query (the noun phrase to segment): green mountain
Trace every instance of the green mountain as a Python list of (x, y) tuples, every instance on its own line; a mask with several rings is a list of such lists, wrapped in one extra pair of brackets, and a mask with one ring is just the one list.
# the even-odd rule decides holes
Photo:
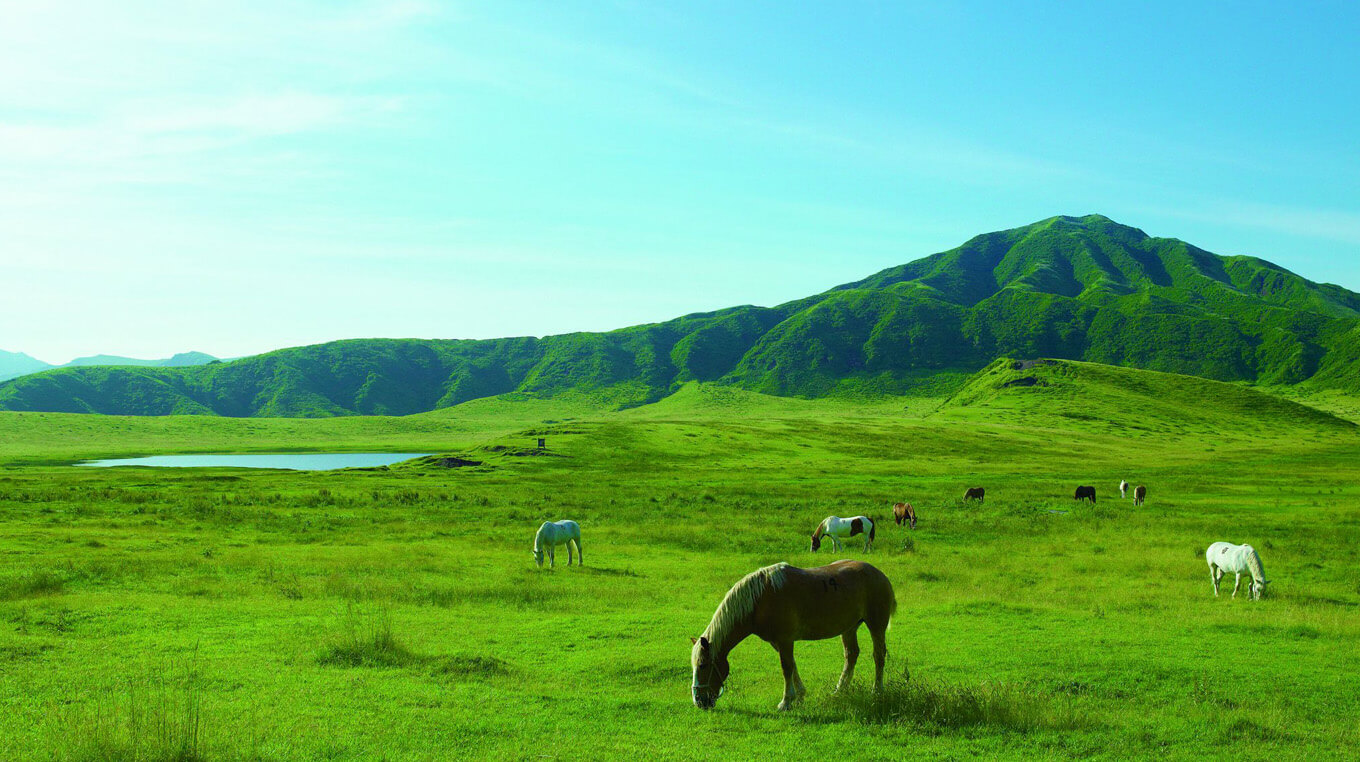
[(1065, 358), (1233, 381), (1360, 391), (1360, 294), (1313, 282), (1258, 258), (1217, 256), (1176, 239), (1156, 238), (1098, 215), (1051, 218), (1025, 227), (981, 235), (960, 246), (773, 309), (745, 306), (608, 332), (489, 340), (352, 340), (288, 349), (231, 362), (181, 368), (92, 367), (51, 370), (0, 384), (0, 409), (135, 414), (195, 413), (234, 416), (314, 416), (416, 413), (513, 391), (540, 396), (579, 395), (618, 407), (656, 401), (690, 381), (714, 381), (775, 395), (908, 394), (952, 388), (999, 356)]

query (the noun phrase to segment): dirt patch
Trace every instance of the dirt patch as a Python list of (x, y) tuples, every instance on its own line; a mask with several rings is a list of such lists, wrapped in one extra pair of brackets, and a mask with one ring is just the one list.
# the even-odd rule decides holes
[(1020, 371), (1027, 370), (1040, 366), (1053, 365), (1057, 364), (1056, 360), (1046, 359), (1037, 359), (1033, 360), (1014, 361), (1011, 366), (1012, 370)]
[(1045, 386), (1048, 384), (1033, 376), (1026, 376), (1010, 380), (1002, 384), (1002, 387), (1022, 387)]
[(435, 465), (446, 468), (455, 468), (479, 466), (483, 465), (483, 461), (472, 460), (456, 457), (444, 457), (436, 460)]
[(557, 457), (561, 455), (545, 449), (512, 446), (510, 445), (491, 445), (483, 448), (485, 451), (498, 454), (502, 456), (517, 457), (533, 457), (537, 456), (552, 457)]

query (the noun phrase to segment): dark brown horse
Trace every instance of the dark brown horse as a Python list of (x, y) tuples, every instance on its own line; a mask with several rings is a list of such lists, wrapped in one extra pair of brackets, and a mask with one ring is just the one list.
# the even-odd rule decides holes
[(1146, 496), (1147, 488), (1143, 485), (1138, 485), (1134, 491), (1134, 503), (1137, 507), (1143, 505)]
[(896, 524), (900, 526), (904, 523), (909, 523), (909, 527), (914, 530), (917, 520), (916, 513), (913, 506), (909, 503), (899, 503), (892, 504), (893, 512)]
[(826, 639), (839, 635), (843, 642), (845, 661), (837, 691), (850, 683), (859, 653), (857, 630), (861, 623), (866, 625), (872, 638), (875, 667), (875, 690), (881, 690), (886, 650), (885, 634), (897, 604), (891, 581), (874, 566), (858, 561), (845, 560), (808, 570), (781, 563), (759, 569), (737, 582), (727, 593), (702, 636), (692, 640), (692, 696), (695, 705), (705, 710), (714, 707), (730, 671), (728, 653), (751, 634), (771, 644), (778, 651), (785, 680), (784, 696), (777, 708), (787, 710), (806, 693), (794, 660), (793, 646), (796, 641)]
[(1089, 500), (1093, 505), (1096, 501), (1096, 495), (1094, 486), (1077, 486), (1074, 496), (1074, 500)]
[(985, 497), (985, 489), (982, 487), (972, 487), (967, 490), (964, 499), (966, 501), (973, 500), (984, 501)]

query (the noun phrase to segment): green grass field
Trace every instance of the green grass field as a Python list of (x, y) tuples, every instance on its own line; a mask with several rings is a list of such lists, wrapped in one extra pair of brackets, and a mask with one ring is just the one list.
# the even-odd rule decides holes
[[(694, 384), (656, 404), (608, 414), (571, 401), (487, 400), (415, 417), (313, 420), (113, 417), (0, 413), (0, 759), (874, 758), (1008, 756), (1023, 757), (1307, 759), (1352, 758), (1360, 742), (1360, 573), (1354, 555), (1360, 533), (1360, 433), (1345, 417), (1354, 402), (1328, 398), (1339, 418), (1229, 384), (1075, 363), (1019, 371), (997, 364), (947, 399), (797, 400)], [(842, 657), (838, 640), (800, 643), (796, 654), (810, 694), (799, 709), (775, 712), (783, 684), (774, 650), (754, 639), (734, 650), (728, 692), (711, 713), (689, 703), (689, 636), (698, 636), (727, 588), (747, 571), (779, 560), (810, 567), (843, 557), (866, 558), (893, 579), (900, 607), (889, 637), (889, 690), (871, 696), (867, 634), (854, 692), (832, 696)], [(74, 468), (74, 458), (207, 451), (410, 449), (482, 459), (484, 467), (449, 469), (422, 464), (339, 472)], [(1213, 598), (1202, 550), (1216, 539), (1255, 544), (1273, 584), (1262, 602)], [(808, 536), (821, 517), (862, 513), (885, 519), (874, 551), (808, 552)], [(561, 517), (581, 522), (586, 566), (535, 569), (529, 548), (538, 523)], [(909, 499), (922, 519), (915, 533), (891, 524), (889, 503)], [(1145, 507), (1117, 499), (1119, 478), (1150, 487)], [(1101, 501), (1086, 508), (1069, 499), (1076, 484), (1095, 484)], [(987, 486), (985, 505), (957, 501), (970, 485)], [(524, 455), (535, 436), (547, 436), (551, 455)]]

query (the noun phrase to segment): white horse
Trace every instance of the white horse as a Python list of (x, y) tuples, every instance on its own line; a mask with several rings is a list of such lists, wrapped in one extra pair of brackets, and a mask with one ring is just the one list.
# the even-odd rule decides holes
[(861, 534), (865, 534), (864, 551), (869, 551), (875, 538), (876, 531), (874, 522), (866, 516), (861, 516), (850, 518), (842, 518), (834, 516), (829, 516), (820, 523), (812, 535), (811, 550), (815, 552), (820, 548), (822, 537), (827, 536), (831, 538), (834, 549), (838, 551), (842, 549), (840, 538), (846, 538)]
[(555, 566), (555, 546), (563, 544), (567, 546), (569, 559), (568, 566), (572, 561), (572, 546), (574, 542), (577, 563), (583, 565), (583, 554), (581, 549), (579, 525), (575, 521), (563, 520), (556, 522), (544, 522), (539, 528), (534, 540), (533, 554), (539, 567), (543, 566), (545, 549), (548, 556), (550, 568)]
[(1238, 591), (1242, 573), (1250, 573), (1249, 593), (1252, 600), (1259, 600), (1269, 582), (1265, 577), (1262, 562), (1253, 547), (1249, 545), (1235, 545), (1225, 542), (1214, 542), (1206, 551), (1205, 555), (1211, 575), (1215, 597), (1219, 594), (1220, 581), (1226, 572), (1232, 572), (1237, 576), (1233, 592), (1234, 599)]
[(1126, 480), (1122, 480), (1119, 484), (1119, 491), (1122, 499), (1127, 496), (1127, 490), (1129, 486), (1128, 482)]

